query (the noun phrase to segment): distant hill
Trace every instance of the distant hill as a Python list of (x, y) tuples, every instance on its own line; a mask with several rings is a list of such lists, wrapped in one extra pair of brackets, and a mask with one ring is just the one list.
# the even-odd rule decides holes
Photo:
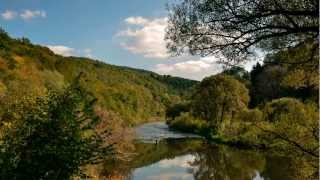
[(175, 101), (179, 101), (186, 91), (197, 83), (196, 81), (176, 77), (159, 75), (153, 72), (126, 67), (115, 66), (98, 61), (86, 58), (74, 57), (65, 57), (55, 54), (46, 47), (32, 44), (27, 38), (18, 39), (14, 39), (7, 35), (4, 31), (0, 31), (0, 97), (22, 98), (31, 95), (39, 96), (49, 90), (58, 90), (63, 88), (71, 82), (80, 72), (85, 72), (87, 79), (85, 86), (91, 92), (98, 98), (98, 104), (105, 109), (115, 112), (131, 125), (151, 120), (162, 118), (166, 107)]

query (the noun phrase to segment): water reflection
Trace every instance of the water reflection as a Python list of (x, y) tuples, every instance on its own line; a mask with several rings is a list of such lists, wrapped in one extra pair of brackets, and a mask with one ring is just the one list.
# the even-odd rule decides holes
[[(161, 125), (162, 129), (158, 131), (151, 131), (147, 129), (142, 130), (152, 133), (152, 137), (160, 139), (156, 144), (152, 138), (147, 141), (141, 141), (141, 139), (135, 143), (136, 155), (128, 162), (119, 166), (123, 170), (121, 174), (127, 178), (124, 179), (143, 180), (212, 180), (210, 179), (219, 180), (279, 180), (304, 179), (312, 179), (305, 176), (305, 174), (312, 174), (313, 169), (302, 169), (303, 162), (302, 158), (296, 158), (294, 159), (274, 154), (249, 150), (242, 150), (220, 145), (209, 144), (202, 139), (196, 138), (180, 138), (181, 135), (171, 134), (164, 135), (163, 132), (168, 130)], [(148, 137), (148, 133), (144, 133), (144, 137)], [(164, 136), (167, 138), (159, 138), (159, 136)], [(160, 135), (154, 132), (161, 132)]]
[(133, 174), (133, 179), (152, 179), (157, 180), (166, 179), (164, 180), (173, 179), (178, 179), (189, 180), (193, 179), (193, 175), (191, 172), (185, 171), (188, 169), (193, 167), (189, 164), (194, 160), (194, 156), (190, 155), (179, 156), (173, 159), (168, 159), (162, 160), (157, 163), (150, 165), (151, 166), (136, 169)]
[(282, 157), (278, 157), (274, 156), (270, 157), (261, 153), (250, 151), (239, 150), (224, 146), (209, 145), (198, 139), (167, 139), (162, 141), (158, 144), (138, 143), (137, 148), (139, 154), (130, 162), (132, 170), (129, 176), (130, 179), (147, 180), (151, 179), (180, 180), (180, 179), (187, 180), (195, 179), (200, 180), (216, 179), (219, 180), (247, 180), (252, 179), (256, 180), (279, 179), (283, 180), (292, 179), (291, 174), (288, 170), (289, 159)]
[(152, 143), (156, 143), (163, 139), (172, 139), (191, 138), (203, 138), (199, 136), (194, 134), (187, 133), (183, 133), (170, 130), (168, 126), (163, 122), (154, 122), (152, 123), (147, 123), (137, 127), (135, 129), (137, 136), (136, 138), (141, 142)]
[(241, 180), (252, 179), (260, 177), (260, 172), (262, 172), (265, 166), (266, 162), (264, 157), (258, 153), (254, 152), (235, 150), (225, 146), (211, 146), (207, 148), (204, 148), (201, 152), (197, 152), (197, 157), (193, 164), (198, 170), (193, 173), (195, 179), (203, 180), (212, 179), (236, 179)]

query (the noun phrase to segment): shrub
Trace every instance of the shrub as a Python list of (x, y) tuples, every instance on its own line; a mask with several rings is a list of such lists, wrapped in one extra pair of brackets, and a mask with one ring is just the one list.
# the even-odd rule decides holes
[(172, 120), (179, 116), (180, 116), (180, 114), (184, 112), (188, 112), (190, 109), (190, 104), (188, 103), (178, 103), (180, 104), (175, 104), (171, 106), (166, 109), (166, 117), (168, 121)]
[(236, 119), (237, 119), (242, 122), (253, 122), (253, 123), (262, 121), (263, 117), (263, 112), (258, 109), (245, 109), (241, 111), (236, 114)]
[(198, 118), (196, 118), (189, 113), (187, 112), (183, 112), (185, 113), (181, 113), (181, 115), (177, 117), (172, 121), (169, 124), (172, 128), (186, 132), (188, 132), (200, 134), (205, 136), (209, 134), (209, 130), (210, 131), (208, 122)]
[(319, 131), (318, 124), (319, 116), (317, 106), (316, 104), (310, 103), (304, 104), (300, 101), (296, 99), (292, 98), (281, 98), (268, 103), (266, 105), (264, 109), (264, 117), (267, 124), (261, 128), (265, 134), (264, 138), (265, 137), (269, 143), (273, 146), (279, 147), (288, 151), (302, 153), (318, 158), (318, 139)]
[(254, 124), (258, 123), (262, 121), (262, 112), (258, 109), (245, 109), (241, 111), (236, 113), (234, 120), (230, 122), (225, 122), (225, 127), (222, 132), (221, 135), (228, 139), (232, 139), (231, 140), (244, 142), (247, 144), (254, 144), (254, 142), (258, 142), (258, 132)]
[(4, 179), (69, 179), (74, 175), (82, 175), (81, 166), (91, 163), (97, 163), (109, 156), (112, 151), (112, 146), (104, 141), (109, 135), (107, 131), (103, 133), (99, 133), (95, 130), (95, 126), (99, 123), (99, 118), (94, 115), (93, 108), (94, 98), (82, 90), (78, 87), (72, 87), (61, 93), (53, 93), (44, 97), (38, 97), (35, 99), (26, 99), (27, 102), (15, 104), (7, 109), (3, 120), (9, 122), (6, 127), (2, 130), (0, 138), (0, 176)]

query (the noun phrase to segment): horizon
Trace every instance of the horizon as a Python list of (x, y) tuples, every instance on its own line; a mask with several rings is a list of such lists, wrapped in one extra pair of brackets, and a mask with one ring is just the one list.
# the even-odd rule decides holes
[[(25, 37), (29, 39), (32, 43), (47, 47), (57, 54), (64, 56), (69, 56), (84, 57), (101, 61), (105, 63), (119, 66), (123, 66), (155, 72), (159, 74), (180, 77), (195, 80), (201, 80), (205, 77), (219, 73), (223, 70), (222, 65), (218, 63), (217, 57), (203, 57), (186, 55), (177, 57), (172, 57), (167, 51), (164, 37), (168, 13), (166, 9), (167, 0), (152, 2), (145, 0), (135, 0), (135, 3), (125, 3), (125, 1), (110, 1), (106, 2), (98, 1), (72, 0), (67, 2), (60, 0), (53, 3), (47, 0), (43, 1), (35, 0), (5, 0), (0, 8), (0, 22), (2, 27), (11, 37), (18, 38)], [(242, 66), (249, 71), (257, 61), (252, 61)], [(121, 11), (112, 11), (115, 7), (124, 9)], [(261, 61), (262, 58), (256, 58)]]

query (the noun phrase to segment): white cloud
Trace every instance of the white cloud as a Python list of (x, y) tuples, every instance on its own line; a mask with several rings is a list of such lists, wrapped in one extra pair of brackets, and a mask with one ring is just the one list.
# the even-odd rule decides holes
[(140, 17), (130, 17), (126, 19), (125, 18), (125, 22), (128, 24), (137, 25), (143, 25), (148, 23), (148, 20), (144, 18), (139, 16)]
[(68, 57), (68, 56), (72, 56), (74, 55), (74, 51), (76, 51), (72, 48), (61, 45), (47, 45), (47, 47), (51, 50), (56, 54), (57, 54)]
[[(121, 38), (121, 46), (132, 53), (136, 54), (140, 54), (148, 58), (157, 59), (161, 59), (166, 60), (166, 63), (162, 63), (155, 65), (152, 70), (157, 72), (161, 74), (165, 74), (198, 80), (200, 80), (207, 76), (213, 75), (219, 73), (223, 70), (223, 65), (217, 62), (224, 59), (224, 55), (215, 55), (215, 57), (207, 57), (203, 58), (187, 56), (183, 56), (178, 58), (173, 58), (169, 55), (164, 38), (165, 34), (165, 30), (168, 22), (166, 17), (153, 19), (138, 16), (134, 17), (129, 17), (124, 20), (126, 24), (127, 28), (121, 31), (116, 35)], [(249, 71), (255, 62), (248, 62), (241, 65)]]
[(165, 172), (161, 172), (161, 174), (157, 175), (151, 175), (146, 177), (147, 180), (164, 180), (173, 179), (186, 180), (193, 179), (193, 175), (191, 173), (175, 172), (168, 172), (170, 173)]
[(24, 10), (20, 15), (21, 18), (25, 20), (29, 20), (37, 17), (45, 18), (47, 16), (45, 11), (41, 10), (30, 10), (26, 9), (28, 10)]
[(11, 20), (15, 18), (17, 18), (15, 17), (19, 14), (17, 12), (9, 10), (6, 10), (5, 12), (1, 14), (2, 18), (5, 20)]
[(93, 58), (92, 51), (92, 49), (88, 48), (83, 50), (84, 54), (84, 56), (89, 58)]
[(130, 17), (124, 20), (128, 26), (127, 30), (124, 30), (118, 33), (118, 36), (123, 37), (124, 42), (120, 43), (122, 47), (135, 54), (142, 54), (144, 57), (161, 59), (170, 57), (167, 52), (166, 45), (164, 38), (165, 33), (165, 29), (167, 25), (167, 18), (163, 18), (149, 19), (141, 17)]
[(222, 71), (223, 70), (222, 65), (217, 63), (217, 59), (213, 57), (207, 57), (203, 58), (195, 59), (191, 59), (181, 62), (174, 63), (172, 64), (157, 64), (153, 70), (161, 74), (168, 74), (170, 75), (183, 77), (198, 80), (200, 80), (207, 76), (213, 75), (218, 73)]
[[(180, 62), (176, 62), (162, 63), (155, 65), (153, 69), (152, 70), (160, 74), (170, 75), (175, 76), (187, 78), (197, 80), (201, 80), (206, 77), (209, 76), (217, 74), (223, 71), (225, 69), (223, 68), (228, 68), (227, 66), (222, 63), (221, 64), (221, 59), (217, 59), (216, 57), (212, 56), (210, 57), (204, 57), (200, 58), (190, 57), (182, 57), (181, 61)], [(258, 62), (263, 62), (259, 59), (254, 61), (249, 61), (238, 65), (248, 71), (251, 71), (253, 66)]]
[(159, 167), (164, 168), (180, 167), (183, 168), (189, 168), (191, 167), (190, 164), (191, 163), (195, 160), (195, 156), (191, 155), (187, 155), (183, 156), (177, 157), (173, 159), (168, 159), (162, 160), (159, 162), (158, 163)]
[(92, 49), (88, 48), (84, 49), (77, 49), (69, 47), (62, 45), (46, 45), (46, 47), (47, 47), (56, 54), (61, 55), (67, 57), (72, 56), (76, 56), (90, 58), (94, 58), (94, 57), (92, 53)]

